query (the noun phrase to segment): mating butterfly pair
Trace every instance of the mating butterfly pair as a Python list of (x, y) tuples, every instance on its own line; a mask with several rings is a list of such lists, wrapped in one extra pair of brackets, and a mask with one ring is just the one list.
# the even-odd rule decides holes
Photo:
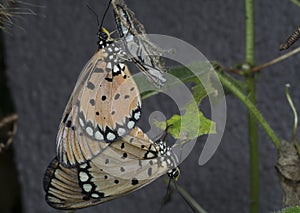
[[(57, 137), (57, 157), (48, 166), (44, 179), (44, 185), (47, 203), (56, 209), (73, 209), (82, 208), (98, 204), (122, 196), (147, 184), (176, 167), (176, 158), (168, 147), (160, 143), (155, 143), (135, 125), (141, 116), (141, 101), (138, 89), (125, 63), (128, 59), (128, 55), (123, 50), (110, 36), (106, 29), (101, 27), (98, 34), (99, 40), (99, 48), (86, 65), (81, 73), (65, 110), (59, 129)], [(140, 44), (135, 44), (139, 54), (131, 60), (150, 76), (159, 76), (151, 79), (161, 84), (164, 80), (161, 71), (156, 71), (159, 64), (157, 58), (147, 56), (147, 50), (151, 50), (148, 44), (140, 48)], [(127, 39), (136, 33), (130, 31), (133, 27), (133, 14), (127, 11), (125, 5), (113, 2), (114, 8), (121, 8), (122, 16), (115, 11), (118, 28), (125, 41), (132, 42)], [(124, 25), (124, 17), (128, 21)]]

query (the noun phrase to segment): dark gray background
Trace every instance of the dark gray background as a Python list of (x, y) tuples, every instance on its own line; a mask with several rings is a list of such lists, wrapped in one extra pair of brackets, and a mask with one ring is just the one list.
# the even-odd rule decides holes
[[(24, 29), (15, 26), (6, 37), (6, 58), (8, 83), (11, 88), (17, 111), (20, 117), (18, 133), (14, 145), (16, 152), (16, 160), (22, 186), (23, 203), (26, 212), (56, 212), (45, 203), (42, 182), (44, 170), (55, 154), (55, 139), (60, 119), (66, 103), (81, 69), (96, 49), (96, 34), (97, 26), (95, 18), (86, 7), (87, 2), (102, 16), (107, 0), (78, 1), (70, 0), (32, 1), (28, 2), (46, 7), (34, 9), (38, 16), (26, 16), (16, 23)], [(143, 0), (127, 0), (126, 2), (146, 28), (148, 33), (164, 34), (177, 37), (186, 41), (198, 48), (210, 60), (218, 61), (227, 66), (243, 61), (244, 51), (244, 1), (180, 0), (149, 1)], [(200, 168), (197, 163), (204, 139), (200, 140), (189, 157), (181, 166), (182, 173), (179, 182), (208, 212), (248, 212), (249, 201), (249, 161), (247, 136), (247, 124), (245, 107), (232, 96), (227, 96), (228, 119), (225, 133), (221, 145), (211, 160)], [(300, 54), (279, 64), (264, 70), (258, 77), (258, 106), (279, 136), (290, 140), (293, 118), (284, 94), (286, 82), (292, 84), (291, 92), (298, 110), (300, 105), (299, 64)], [(287, 0), (256, 1), (255, 7), (256, 35), (256, 62), (259, 64), (282, 54), (278, 50), (279, 44), (299, 25), (300, 9)], [(144, 188), (125, 197), (84, 210), (79, 212), (157, 212), (167, 187), (160, 179)], [(277, 152), (262, 130), (260, 136), (261, 212), (270, 212), (282, 208), (282, 194), (274, 167)], [(172, 201), (164, 208), (162, 212), (192, 212), (176, 192)], [(168, 103), (144, 102), (144, 116), (158, 105), (168, 110)], [(111, 32), (114, 28), (111, 10), (104, 23)]]

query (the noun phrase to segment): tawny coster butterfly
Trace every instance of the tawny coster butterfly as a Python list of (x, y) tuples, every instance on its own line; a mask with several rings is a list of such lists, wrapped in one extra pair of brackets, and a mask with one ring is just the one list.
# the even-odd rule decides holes
[(134, 14), (125, 4), (122, 0), (112, 0), (116, 25), (119, 33), (120, 37), (124, 39), (125, 47), (127, 53), (131, 56), (130, 60), (135, 63), (140, 70), (145, 74), (150, 81), (154, 83), (157, 87), (161, 87), (165, 82), (166, 80), (163, 74), (167, 71), (162, 60), (161, 56), (164, 51), (152, 43), (150, 42), (143, 25), (136, 19)]
[(150, 183), (162, 175), (168, 172), (173, 173), (177, 163), (177, 158), (165, 144), (156, 144), (136, 126), (129, 134), (124, 136), (114, 143), (110, 143), (108, 147), (97, 156), (95, 158), (73, 168), (67, 168), (62, 166), (57, 159), (54, 159), (47, 168), (44, 178), (44, 188), (46, 192), (46, 200), (49, 205), (58, 209), (74, 209), (83, 208), (99, 204), (125, 195), (130, 192), (134, 191)]
[(73, 92), (70, 98), (63, 115), (56, 140), (57, 146), (57, 157), (63, 166), (73, 166), (83, 163), (99, 154), (102, 151), (112, 142), (125, 135), (135, 126), (141, 115), (141, 101), (139, 91), (127, 67), (124, 63), (126, 56), (125, 52), (114, 42), (107, 30), (101, 27), (98, 34), (99, 40), (98, 44), (99, 48), (83, 69), (78, 79)]

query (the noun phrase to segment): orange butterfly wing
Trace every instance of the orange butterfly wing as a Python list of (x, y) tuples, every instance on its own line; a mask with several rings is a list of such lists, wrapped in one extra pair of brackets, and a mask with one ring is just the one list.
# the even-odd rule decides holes
[(117, 55), (121, 50), (112, 43), (111, 46), (105, 49), (99, 49), (85, 66), (77, 82), (74, 90), (66, 107), (59, 129), (57, 137), (57, 155), (60, 162), (65, 166), (72, 166), (83, 163), (99, 154), (112, 142), (129, 132), (140, 118), (141, 114), (141, 101), (138, 89), (126, 65), (117, 61), (115, 57), (110, 60), (110, 55)]

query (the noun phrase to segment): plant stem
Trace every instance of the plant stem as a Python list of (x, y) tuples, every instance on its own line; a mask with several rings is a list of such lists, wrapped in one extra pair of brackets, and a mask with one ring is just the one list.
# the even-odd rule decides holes
[[(256, 118), (250, 110), (248, 110), (248, 132), (249, 136), (250, 166), (250, 211), (251, 213), (255, 213), (259, 211), (259, 154), (258, 149), (259, 151), (258, 142), (258, 130)], [(249, 76), (251, 77), (247, 77), (247, 82), (249, 90), (248, 91), (248, 98), (251, 102), (256, 108), (256, 98), (255, 94), (256, 90), (255, 77), (253, 76)]]
[(300, 2), (297, 0), (290, 0), (290, 1), (299, 7), (300, 7)]
[(171, 181), (170, 183), (169, 179), (165, 178), (163, 180), (166, 184), (170, 184), (171, 188), (177, 191), (188, 204), (192, 208), (193, 212), (200, 213), (207, 213), (207, 211), (203, 209), (191, 195), (183, 188), (179, 186), (177, 182)]
[(257, 66), (254, 67), (249, 70), (249, 72), (253, 73), (261, 70), (272, 65), (280, 62), (300, 52), (300, 47), (297, 48), (287, 53), (276, 58), (261, 65)]
[(195, 212), (200, 213), (207, 213), (194, 199), (190, 194), (176, 183), (173, 183), (173, 188), (177, 189), (178, 193), (182, 196), (184, 200), (186, 200), (189, 204), (194, 210)]
[(221, 73), (217, 72), (219, 78), (223, 86), (227, 89), (232, 92), (232, 94), (236, 96), (247, 108), (252, 114), (260, 124), (266, 133), (273, 143), (276, 149), (279, 149), (280, 145), (280, 140), (275, 133), (268, 123), (261, 114), (256, 107), (249, 99), (245, 94), (231, 82), (225, 77)]
[(245, 0), (245, 43), (245, 62), (252, 66), (254, 65), (254, 13), (253, 0)]
[[(259, 166), (258, 143), (258, 129), (256, 119), (252, 111), (248, 109), (248, 130), (249, 138), (250, 160), (250, 213), (257, 213), (259, 210)], [(255, 62), (254, 55), (254, 0), (245, 0), (245, 30), (246, 28), (245, 37), (245, 61), (248, 65), (253, 66)], [(256, 110), (256, 87), (255, 76), (249, 72), (246, 78), (246, 80), (248, 87), (248, 94), (249, 100), (253, 105)]]
[(290, 106), (294, 115), (294, 124), (292, 134), (292, 140), (297, 151), (299, 156), (300, 156), (300, 147), (298, 143), (297, 142), (296, 136), (298, 124), (298, 116), (297, 111), (295, 107), (292, 99), (289, 93), (289, 89), (290, 85), (288, 84), (286, 84), (286, 96)]

